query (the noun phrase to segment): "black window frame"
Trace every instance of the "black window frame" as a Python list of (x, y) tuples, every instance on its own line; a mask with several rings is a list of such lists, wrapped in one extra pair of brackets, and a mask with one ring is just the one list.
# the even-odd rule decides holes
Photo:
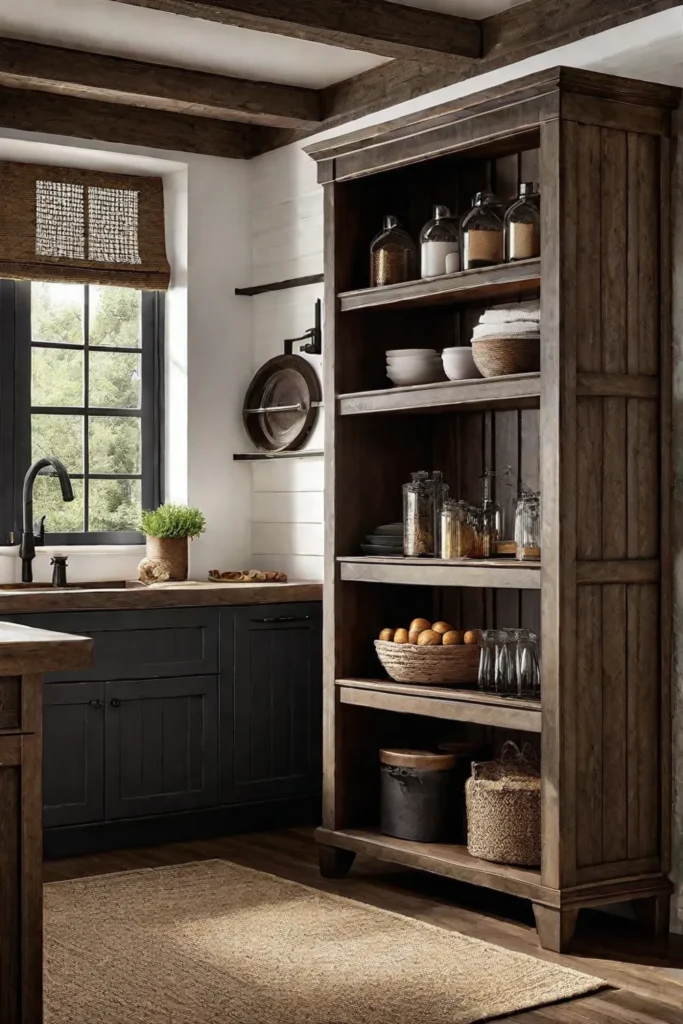
[[(31, 355), (34, 344), (31, 334), (31, 282), (17, 282), (0, 278), (0, 546), (18, 544), (22, 522), (22, 497), (23, 479), (31, 463), (31, 414), (45, 412), (44, 408), (31, 406)], [(142, 440), (140, 477), (142, 508), (156, 508), (163, 500), (164, 436), (164, 326), (165, 292), (141, 290), (141, 410), (89, 408), (87, 371), (84, 383), (84, 405), (76, 407), (49, 407), (57, 414), (92, 416), (103, 415), (130, 415), (140, 419)], [(50, 532), (46, 521), (45, 543), (52, 546), (144, 544), (144, 535), (138, 531), (78, 532), (60, 533)], [(135, 474), (87, 474), (92, 479), (135, 478)], [(89, 286), (84, 285), (84, 310), (86, 331), (88, 326)], [(83, 346), (58, 343), (44, 347), (83, 350)], [(88, 469), (86, 445), (83, 473), (73, 473), (74, 479), (84, 479)], [(95, 351), (112, 351), (108, 346), (92, 346)], [(45, 452), (58, 456), (59, 452)]]

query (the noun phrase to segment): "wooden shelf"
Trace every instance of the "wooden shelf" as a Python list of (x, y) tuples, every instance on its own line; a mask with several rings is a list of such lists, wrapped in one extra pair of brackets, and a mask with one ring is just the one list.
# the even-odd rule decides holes
[(346, 678), (336, 680), (341, 703), (456, 721), (461, 721), (509, 729), (541, 733), (541, 702), (486, 693), (471, 689), (459, 689), (416, 684), (407, 684), (386, 680)]
[(383, 835), (375, 828), (333, 830), (319, 827), (316, 831), (316, 840), (321, 844), (344, 849), (394, 863), (531, 899), (537, 902), (553, 905), (557, 898), (557, 893), (541, 884), (540, 871), (484, 861), (470, 856), (465, 846), (446, 844), (432, 844), (409, 841)]
[(540, 373), (528, 373), (501, 377), (442, 382), (431, 384), (343, 394), (338, 397), (340, 415), (353, 415), (377, 413), (437, 413), (457, 411), (469, 412), (489, 409), (538, 408), (540, 404)]
[(540, 562), (521, 562), (510, 558), (475, 560), (467, 559), (452, 561), (439, 559), (378, 556), (346, 556), (337, 558), (341, 565), (341, 579), (347, 581), (434, 586), (450, 586), (488, 588), (540, 589)]
[(323, 450), (304, 449), (303, 450), (267, 452), (241, 453), (233, 454), (233, 460), (238, 461), (274, 461), (286, 459), (307, 458), (319, 458), (324, 456)]
[(540, 290), (541, 264), (539, 258), (491, 267), (466, 271), (434, 278), (422, 279), (394, 285), (343, 292), (338, 296), (342, 312), (372, 308), (406, 308), (459, 303), (500, 298), (517, 297)]

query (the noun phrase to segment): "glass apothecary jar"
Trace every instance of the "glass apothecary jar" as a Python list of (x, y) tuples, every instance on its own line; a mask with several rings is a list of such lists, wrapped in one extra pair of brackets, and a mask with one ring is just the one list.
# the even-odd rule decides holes
[(541, 529), (540, 506), (540, 493), (527, 491), (521, 494), (517, 503), (515, 525), (515, 536), (517, 559), (522, 560), (539, 560), (541, 556)]
[(371, 244), (370, 253), (370, 278), (372, 287), (378, 287), (406, 282), (415, 278), (417, 259), (417, 247), (409, 234), (401, 225), (397, 217), (393, 215), (385, 215), (382, 231), (376, 235)]
[(475, 549), (477, 542), (476, 525), (472, 515), (474, 510), (466, 501), (460, 500), (446, 499), (441, 512), (441, 536), (440, 553), (442, 559), (453, 559), (469, 557)]
[[(448, 206), (436, 205), (433, 210), (433, 218), (423, 227), (420, 237), (421, 263), (421, 277), (426, 278), (444, 275), (447, 271), (446, 266), (447, 257), (451, 256), (449, 263), (449, 272), (454, 272), (460, 269), (459, 262), (454, 258), (460, 253), (460, 235), (456, 219), (452, 217)], [(455, 261), (457, 265), (453, 266)]]
[(412, 481), (403, 485), (404, 557), (433, 557), (435, 553), (435, 538), (434, 534), (435, 514), (434, 482), (425, 471), (412, 473)]
[(496, 265), (504, 261), (504, 225), (499, 213), (500, 203), (496, 196), (489, 192), (480, 192), (475, 195), (472, 208), (462, 221), (462, 269), (467, 270)]
[(508, 262), (540, 257), (540, 212), (538, 202), (538, 194), (534, 183), (521, 183), (519, 191), (519, 198), (510, 206), (505, 215), (505, 255)]

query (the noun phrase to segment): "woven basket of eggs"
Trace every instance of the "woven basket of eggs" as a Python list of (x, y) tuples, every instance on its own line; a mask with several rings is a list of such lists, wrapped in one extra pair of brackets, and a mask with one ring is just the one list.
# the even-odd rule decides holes
[(414, 619), (409, 628), (383, 629), (378, 640), (374, 642), (378, 658), (386, 672), (394, 681), (407, 683), (466, 686), (476, 684), (479, 664), (479, 632), (475, 630), (464, 632), (443, 621), (432, 623), (425, 619)]

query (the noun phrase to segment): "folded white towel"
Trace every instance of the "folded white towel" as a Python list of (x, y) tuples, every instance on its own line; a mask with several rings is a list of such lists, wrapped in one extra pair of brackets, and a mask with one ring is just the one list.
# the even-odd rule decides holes
[(480, 324), (476, 326), (473, 331), (473, 338), (478, 339), (492, 337), (523, 337), (527, 336), (540, 337), (540, 329), (539, 324), (529, 321), (519, 321), (517, 322), (512, 322), (492, 324)]
[(499, 305), (489, 308), (480, 318), (480, 324), (491, 324), (512, 323), (521, 321), (538, 323), (540, 319), (540, 300), (531, 300), (510, 305)]

